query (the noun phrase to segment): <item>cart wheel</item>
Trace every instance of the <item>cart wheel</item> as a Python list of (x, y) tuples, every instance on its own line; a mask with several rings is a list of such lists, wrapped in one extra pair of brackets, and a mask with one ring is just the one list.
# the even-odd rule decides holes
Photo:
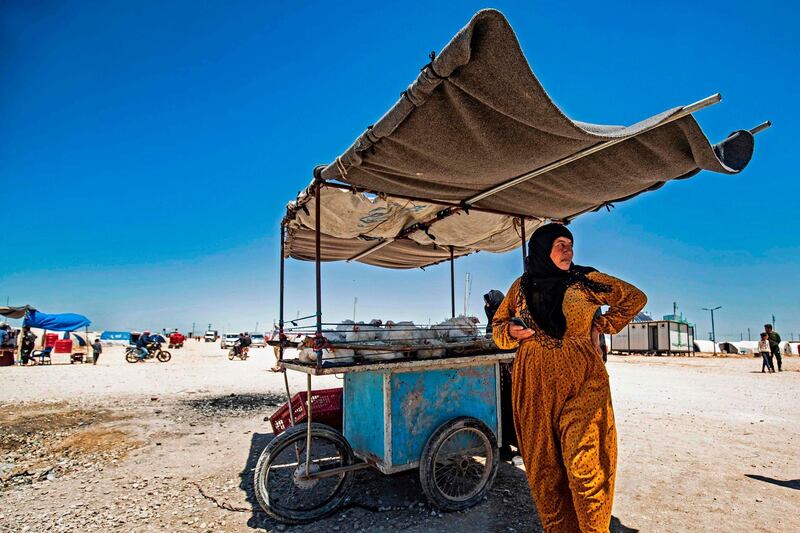
[[(335, 511), (343, 502), (353, 481), (352, 471), (317, 479), (303, 479), (306, 469), (307, 424), (290, 428), (272, 440), (262, 453), (255, 468), (254, 483), (256, 496), (260, 505), (267, 514), (284, 523), (298, 524), (314, 521)], [(324, 424), (312, 423), (311, 463), (308, 471), (313, 473), (326, 469), (348, 466), (354, 463), (354, 456), (350, 445), (341, 433)]]
[(464, 509), (474, 505), (482, 499), (488, 491), (494, 479), (498, 466), (498, 454), (497, 442), (493, 432), (480, 420), (470, 417), (458, 417), (447, 422), (438, 428), (431, 436), (424, 447), (420, 461), (420, 478), (422, 487), (429, 501), (441, 509), (447, 511), (455, 511)]
[(170, 352), (161, 350), (157, 355), (157, 359), (161, 362), (168, 362), (171, 358), (171, 354)]

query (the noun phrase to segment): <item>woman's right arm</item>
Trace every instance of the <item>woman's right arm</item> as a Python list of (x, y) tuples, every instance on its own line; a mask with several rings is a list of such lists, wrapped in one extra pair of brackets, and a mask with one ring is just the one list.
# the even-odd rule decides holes
[(509, 329), (511, 324), (510, 319), (516, 315), (516, 304), (520, 288), (520, 279), (517, 279), (512, 285), (496, 312), (492, 322), (492, 328), (494, 343), (501, 349), (514, 349), (518, 347), (519, 341), (510, 335)]

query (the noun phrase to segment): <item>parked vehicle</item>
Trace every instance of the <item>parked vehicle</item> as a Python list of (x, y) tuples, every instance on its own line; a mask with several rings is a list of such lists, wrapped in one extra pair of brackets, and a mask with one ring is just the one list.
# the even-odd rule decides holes
[(219, 339), (219, 335), (217, 330), (209, 330), (205, 332), (204, 337), (205, 342), (215, 342)]
[[(155, 342), (148, 345), (148, 354), (144, 359), (151, 359), (155, 357), (159, 362), (168, 362), (171, 358), (171, 353), (161, 349), (161, 342)], [(126, 361), (130, 363), (136, 363), (139, 359), (139, 352), (136, 346), (128, 346), (125, 351)]]
[(221, 336), (220, 347), (223, 349), (230, 348), (234, 346), (235, 342), (237, 342), (239, 338), (239, 333), (225, 333)]
[(265, 335), (260, 333), (250, 333), (251, 341), (251, 347), (266, 347), (266, 342)]

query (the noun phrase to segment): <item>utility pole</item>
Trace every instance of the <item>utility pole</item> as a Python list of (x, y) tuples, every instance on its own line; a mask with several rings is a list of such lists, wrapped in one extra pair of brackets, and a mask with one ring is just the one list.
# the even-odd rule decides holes
[(747, 328), (748, 334), (748, 341), (751, 341), (751, 331), (749, 327)]
[(712, 331), (712, 340), (713, 344), (714, 356), (718, 355), (717, 354), (716, 347), (715, 328), (714, 315), (714, 311), (721, 309), (722, 306), (718, 306), (714, 308), (702, 308), (703, 310), (710, 311), (711, 315)]
[(257, 333), (259, 331), (258, 326), (259, 328), (259, 323), (257, 320), (254, 332)]
[(468, 310), (468, 302), (471, 292), (471, 287), (472, 281), (471, 274), (467, 271), (465, 278), (464, 314), (464, 316), (467, 316)]
[(354, 324), (356, 320), (356, 311), (358, 299), (357, 297), (354, 297), (353, 308), (353, 320)]
[(775, 316), (776, 315), (772, 314), (772, 325), (774, 331), (775, 328)]

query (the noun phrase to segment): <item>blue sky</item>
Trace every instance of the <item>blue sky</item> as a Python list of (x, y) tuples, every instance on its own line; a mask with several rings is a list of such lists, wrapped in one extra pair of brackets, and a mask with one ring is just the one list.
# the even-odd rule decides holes
[[(756, 330), (775, 313), (779, 332), (800, 335), (800, 188), (792, 160), (796, 148), (792, 133), (798, 120), (797, 7), (792, 2), (656, 3), (446, 2), (274, 2), (5, 2), (0, 33), (0, 188), (4, 204), (0, 272), (0, 304), (31, 304), (47, 312), (81, 312), (99, 328), (215, 327), (240, 330), (270, 323), (277, 315), (278, 226), (284, 204), (309, 182), (312, 167), (330, 161), (391, 106), (433, 51), (438, 50), (482, 7), (496, 7), (507, 15), (537, 76), (564, 111), (575, 120), (625, 125), (721, 91), (724, 102), (695, 115), (712, 141), (770, 118), (775, 126), (758, 136), (754, 161), (736, 177), (705, 173), (575, 221), (576, 260), (632, 281), (649, 293), (648, 309), (657, 316), (671, 311), (674, 300), (706, 337), (711, 322), (701, 307), (723, 305), (717, 316), (718, 339)], [(449, 283), (447, 266), (420, 271), (390, 271), (349, 264), (324, 265), (324, 315), (329, 321), (349, 317), (358, 296), (358, 318), (438, 320), (449, 314)], [(518, 251), (501, 255), (479, 254), (457, 261), (458, 309), (462, 309), (464, 273), (474, 276), (469, 310), (481, 313), (481, 295), (492, 287), (505, 291), (522, 268)], [(313, 313), (313, 265), (291, 261), (288, 265), (287, 315)]]

